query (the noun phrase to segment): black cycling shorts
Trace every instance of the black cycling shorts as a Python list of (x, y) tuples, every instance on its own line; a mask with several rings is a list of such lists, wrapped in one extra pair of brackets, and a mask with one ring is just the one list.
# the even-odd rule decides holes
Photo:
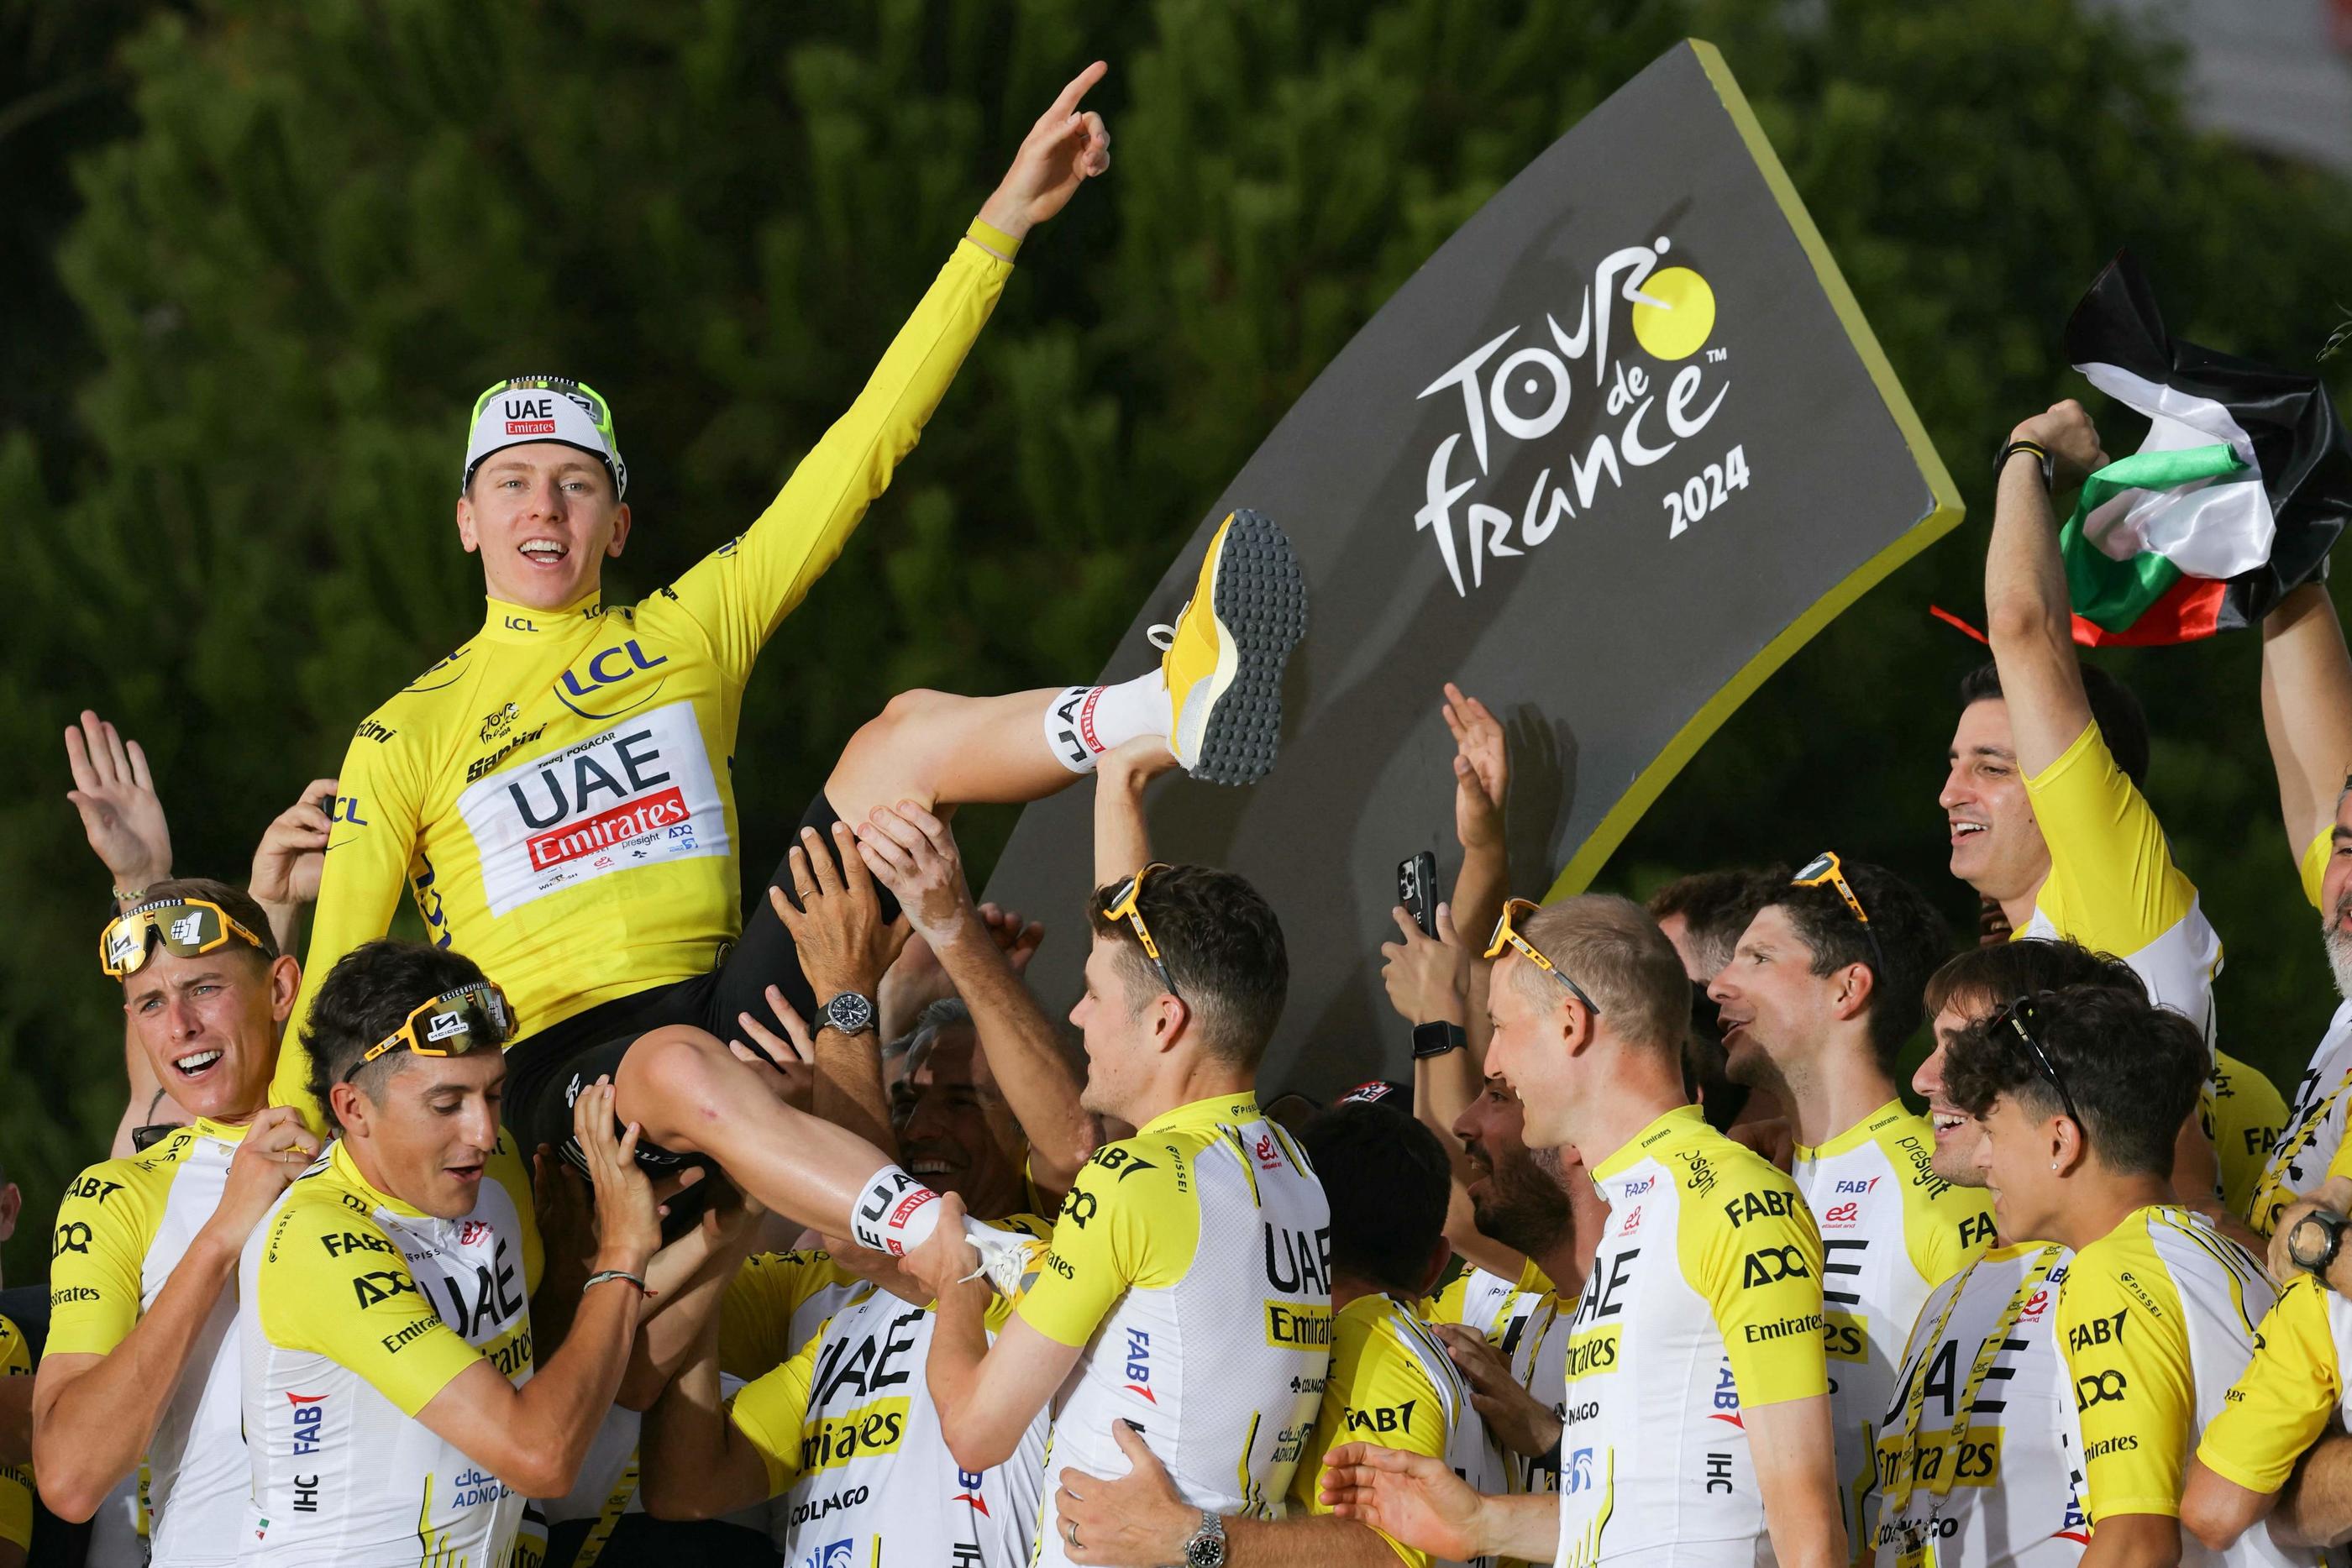
[[(817, 1003), (800, 967), (793, 938), (762, 889), (745, 922), (742, 935), (707, 975), (656, 987), (600, 1004), (528, 1038), (509, 1051), (503, 1116), (525, 1155), (544, 1143), (583, 1169), (584, 1160), (572, 1134), (572, 1105), (581, 1090), (606, 1075), (617, 1080), (622, 1060), (637, 1039), (657, 1029), (682, 1024), (702, 1029), (723, 1040), (740, 1036), (739, 1016), (746, 1011), (765, 1023), (772, 1019), (764, 991), (775, 985), (802, 1017), (814, 1022)], [(703, 1159), (664, 1150), (640, 1139), (637, 1163), (658, 1175)], [(815, 829), (831, 853), (831, 829), (840, 817), (821, 790), (804, 811), (800, 824)], [(895, 919), (900, 908), (888, 889), (877, 884), (885, 921)], [(768, 879), (771, 886), (790, 886), (788, 852)]]

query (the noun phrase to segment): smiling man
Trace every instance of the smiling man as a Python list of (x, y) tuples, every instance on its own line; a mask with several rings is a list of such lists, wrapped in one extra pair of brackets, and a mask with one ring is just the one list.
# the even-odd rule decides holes
[(155, 883), (102, 934), (102, 965), (121, 984), (131, 1037), (163, 1086), (197, 1119), (141, 1154), (92, 1166), (67, 1188), (53, 1239), (50, 1333), (35, 1385), (33, 1451), (38, 1487), (50, 1510), (68, 1520), (88, 1520), (115, 1486), (147, 1462), (153, 1562), (160, 1568), (231, 1563), (238, 1552), (244, 1490), (234, 1278), (240, 1248), (318, 1145), (290, 1110), (264, 1110), (281, 1030), (299, 985), (299, 967), (278, 951), (263, 910), (247, 894), (222, 883), (183, 878)]

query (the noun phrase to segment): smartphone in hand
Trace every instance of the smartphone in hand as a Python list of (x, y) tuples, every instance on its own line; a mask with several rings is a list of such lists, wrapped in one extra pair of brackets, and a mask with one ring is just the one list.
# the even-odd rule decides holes
[(1439, 901), (1436, 860), (1433, 852), (1425, 850), (1401, 862), (1398, 868), (1398, 900), (1425, 936), (1434, 938), (1436, 935), (1436, 907)]

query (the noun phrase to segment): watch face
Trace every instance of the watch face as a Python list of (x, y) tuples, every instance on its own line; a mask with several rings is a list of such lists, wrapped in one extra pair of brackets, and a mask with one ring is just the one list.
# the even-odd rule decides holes
[(2306, 1216), (2296, 1223), (2288, 1239), (2290, 1252), (2298, 1264), (2305, 1267), (2317, 1266), (2326, 1259), (2330, 1237), (2328, 1228), (2315, 1216)]
[(873, 1004), (864, 996), (855, 993), (844, 993), (829, 1000), (825, 1009), (825, 1019), (836, 1029), (846, 1033), (856, 1033), (873, 1027), (875, 1014)]

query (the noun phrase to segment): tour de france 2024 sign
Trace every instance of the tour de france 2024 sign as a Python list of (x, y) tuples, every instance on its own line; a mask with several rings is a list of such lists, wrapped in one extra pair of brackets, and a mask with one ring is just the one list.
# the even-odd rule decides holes
[[(1693, 41), (1661, 57), (1550, 147), (1454, 235), (1336, 357), (1214, 503), (1107, 666), (1106, 680), (1150, 667), (1149, 622), (1173, 620), (1215, 526), (1235, 506), (1266, 512), (1290, 533), (1309, 585), (1308, 632), (1286, 671), (1285, 732), (1276, 772), (1248, 789), (1163, 780), (1150, 802), (1154, 857), (1220, 864), (1246, 875), (1278, 909), (1293, 964), (1290, 997), (1268, 1084), (1349, 1082), (1404, 1062), (1408, 1034), (1381, 995), (1378, 944), (1392, 937), (1397, 862), (1433, 848), (1446, 887), (1454, 873), (1452, 743), (1437, 710), (1448, 678), (1493, 706), (1512, 729), (1514, 882), (1524, 890), (1582, 888), (1681, 765), (1767, 674), (1869, 586), (1959, 520), (1958, 495), (1801, 204), (1718, 53)], [(1090, 885), (1090, 788), (1027, 808), (988, 887), (989, 895), (1072, 935), (1042, 949), (1036, 977), (1049, 999), (1073, 995), (1087, 945), (1078, 923)]]

